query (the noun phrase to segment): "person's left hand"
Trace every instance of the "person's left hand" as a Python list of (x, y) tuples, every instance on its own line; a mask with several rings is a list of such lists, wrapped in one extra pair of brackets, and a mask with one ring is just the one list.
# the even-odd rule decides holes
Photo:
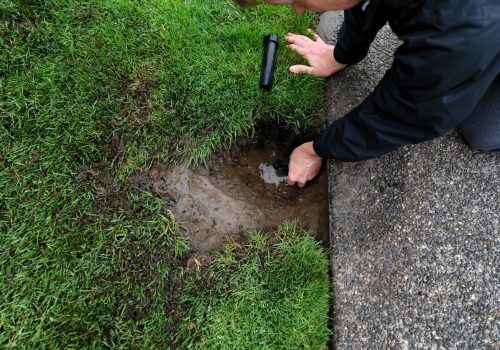
[(314, 41), (307, 36), (289, 33), (284, 38), (290, 43), (289, 48), (301, 55), (308, 61), (309, 65), (293, 65), (289, 67), (290, 72), (297, 74), (304, 73), (319, 77), (328, 77), (333, 74), (344, 68), (346, 64), (342, 64), (336, 61), (333, 52), (335, 47), (325, 43), (316, 33), (311, 30), (309, 30), (314, 36)]
[(290, 157), (288, 179), (288, 184), (292, 185), (296, 184), (300, 187), (304, 187), (307, 181), (312, 180), (318, 173), (321, 168), (322, 162), (322, 158), (319, 157), (314, 150), (313, 146), (313, 142), (307, 142), (296, 148), (292, 153)]

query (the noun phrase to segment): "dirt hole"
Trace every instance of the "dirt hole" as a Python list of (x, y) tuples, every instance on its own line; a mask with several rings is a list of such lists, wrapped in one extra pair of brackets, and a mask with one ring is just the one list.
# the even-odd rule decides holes
[(318, 177), (301, 190), (296, 186), (288, 186), (282, 169), (277, 173), (275, 169), (279, 162), (285, 167), (288, 163), (288, 156), (296, 145), (314, 138), (312, 134), (296, 137), (292, 133), (274, 125), (262, 124), (257, 128), (256, 137), (238, 140), (228, 152), (216, 154), (207, 161), (207, 165), (191, 169), (180, 166), (168, 168), (160, 164), (153, 165), (148, 171), (134, 174), (130, 178), (131, 183), (140, 188), (149, 190), (163, 198), (167, 206), (173, 213), (182, 226), (187, 229), (193, 251), (203, 253), (219, 248), (229, 238), (239, 241), (250, 231), (255, 229), (269, 231), (285, 220), (296, 221), (298, 226), (307, 230), (327, 247), (328, 241), (328, 204), (327, 175), (324, 167)]

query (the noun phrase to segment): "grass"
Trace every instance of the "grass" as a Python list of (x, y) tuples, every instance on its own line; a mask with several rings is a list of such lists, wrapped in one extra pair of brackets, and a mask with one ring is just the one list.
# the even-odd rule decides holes
[(327, 327), (329, 303), (328, 297), (329, 293), (328, 261), (322, 248), (305, 232), (299, 232), (293, 224), (285, 223), (278, 230), (273, 238), (258, 232), (253, 233), (245, 246), (229, 245), (225, 250), (213, 263), (209, 275), (216, 283), (209, 293), (199, 294), (189, 300), (192, 305), (192, 314), (185, 322), (190, 333), (183, 345), (195, 349), (325, 349), (328, 341), (329, 331)]
[(161, 0), (149, 1), (147, 6), (135, 1), (21, 1), (30, 5), (16, 6), (9, 2), (3, 7), (2, 44), (7, 50), (1, 62), (7, 74), (2, 77), (2, 87), (9, 100), (17, 103), (6, 105), (8, 114), (17, 119), (17, 129), (39, 134), (46, 125), (46, 119), (52, 119), (51, 147), (57, 145), (66, 153), (69, 145), (74, 152), (67, 155), (69, 161), (77, 152), (82, 161), (92, 161), (110, 142), (113, 131), (121, 135), (122, 156), (116, 170), (126, 174), (152, 159), (167, 161), (175, 159), (194, 165), (216, 149), (229, 144), (237, 137), (251, 132), (256, 121), (263, 118), (279, 120), (297, 131), (313, 124), (320, 98), (319, 80), (287, 73), (288, 62), (298, 59), (288, 50), (281, 49), (273, 94), (262, 93), (258, 88), (261, 54), (262, 36), (270, 31), (284, 35), (286, 29), (304, 32), (311, 22), (311, 16), (294, 17), (288, 9), (264, 7), (248, 10), (238, 9), (228, 1)]
[(271, 94), (263, 94), (256, 88), (259, 74), (261, 36), (267, 32), (304, 31), (311, 24), (312, 16), (295, 16), (287, 9), (272, 7), (240, 10), (228, 1), (176, 0), (124, 1), (0, 0), (0, 348), (164, 348), (179, 341), (179, 320), (189, 311), (182, 298), (188, 244), (179, 232), (176, 222), (157, 197), (130, 189), (126, 176), (156, 161), (192, 164), (202, 162), (206, 156), (252, 130), (258, 119), (277, 120), (298, 131), (313, 125), (320, 94), (320, 81), (286, 73), (286, 64), (297, 57), (281, 49), (275, 87)]

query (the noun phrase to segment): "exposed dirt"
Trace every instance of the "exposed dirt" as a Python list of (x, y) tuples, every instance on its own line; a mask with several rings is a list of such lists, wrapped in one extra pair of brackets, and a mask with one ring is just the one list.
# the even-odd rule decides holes
[[(229, 238), (241, 241), (251, 229), (271, 230), (285, 219), (296, 220), (299, 227), (307, 229), (326, 245), (328, 235), (327, 177), (324, 172), (304, 189), (286, 185), (286, 176), (282, 176), (288, 163), (288, 155), (294, 147), (303, 141), (294, 138), (285, 131), (271, 124), (258, 129), (258, 137), (237, 141), (230, 151), (216, 155), (207, 161), (208, 165), (192, 169), (181, 167), (170, 168), (157, 163), (147, 171), (133, 174), (127, 182), (118, 182), (112, 174), (112, 167), (119, 167), (124, 160), (120, 133), (114, 132), (111, 145), (112, 153), (109, 159), (83, 166), (80, 175), (83, 185), (94, 187), (96, 198), (93, 209), (95, 215), (82, 216), (81, 225), (91, 223), (98, 215), (120, 210), (130, 219), (139, 214), (140, 207), (133, 209), (128, 195), (139, 189), (151, 191), (164, 200), (166, 208), (172, 211), (177, 219), (185, 228), (190, 238), (192, 251), (182, 258), (167, 257), (154, 246), (143, 245), (138, 241), (131, 241), (127, 251), (131, 252), (130, 268), (123, 266), (117, 269), (117, 279), (125, 273), (132, 282), (144, 283), (149, 280), (156, 281), (156, 277), (150, 263), (168, 258), (170, 270), (166, 277), (165, 292), (169, 297), (165, 305), (165, 313), (171, 315), (173, 322), (167, 324), (164, 331), (175, 336), (180, 330), (180, 326), (190, 307), (189, 302), (183, 301), (182, 296), (208, 291), (216, 284), (207, 272), (211, 261), (211, 251), (220, 247)], [(148, 316), (153, 305), (148, 302), (138, 301), (128, 295), (118, 295), (117, 300), (124, 317), (134, 322), (140, 327), (140, 321)], [(157, 291), (158, 285), (153, 281), (145, 291), (148, 301)], [(31, 155), (33, 161), (37, 161), (40, 156), (39, 150), (33, 149)], [(111, 324), (105, 331), (108, 338), (112, 329)], [(194, 325), (187, 325), (188, 332), (193, 330)], [(172, 343), (172, 349), (178, 348), (179, 344)], [(122, 306), (126, 300), (128, 305), (124, 310)], [(196, 277), (196, 285), (189, 282)], [(273, 165), (278, 165), (278, 175)], [(306, 136), (305, 141), (313, 137)]]
[(270, 141), (265, 137), (261, 136), (250, 140), (239, 141), (230, 151), (213, 157), (207, 162), (209, 165), (191, 169), (183, 167), (168, 168), (160, 164), (156, 164), (147, 171), (130, 176), (131, 183), (139, 188), (149, 190), (162, 197), (179, 222), (188, 230), (192, 249), (197, 252), (207, 252), (219, 247), (229, 238), (240, 240), (251, 230), (271, 230), (285, 220), (295, 220), (298, 226), (308, 230), (319, 240), (327, 244), (328, 228), (327, 176), (324, 171), (310, 184), (303, 189), (286, 185), (286, 176), (278, 176), (273, 166), (279, 159), (282, 164), (288, 164), (288, 155), (293, 147), (293, 142)]

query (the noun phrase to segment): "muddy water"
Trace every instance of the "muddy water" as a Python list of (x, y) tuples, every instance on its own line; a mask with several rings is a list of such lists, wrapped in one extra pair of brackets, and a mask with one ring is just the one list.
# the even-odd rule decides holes
[(148, 189), (163, 197), (167, 205), (181, 225), (187, 229), (193, 251), (206, 252), (219, 247), (229, 238), (240, 240), (250, 231), (257, 229), (267, 231), (272, 229), (285, 220), (295, 220), (298, 226), (307, 230), (327, 245), (328, 228), (327, 175), (323, 169), (320, 175), (303, 189), (286, 184), (286, 174), (282, 171), (277, 173), (275, 169), (277, 161), (288, 165), (288, 151), (269, 141), (255, 140), (248, 140), (233, 147), (231, 151), (211, 158), (206, 166), (190, 169), (183, 167), (167, 168), (161, 165), (155, 165), (147, 172), (133, 175), (130, 180), (137, 186)]

